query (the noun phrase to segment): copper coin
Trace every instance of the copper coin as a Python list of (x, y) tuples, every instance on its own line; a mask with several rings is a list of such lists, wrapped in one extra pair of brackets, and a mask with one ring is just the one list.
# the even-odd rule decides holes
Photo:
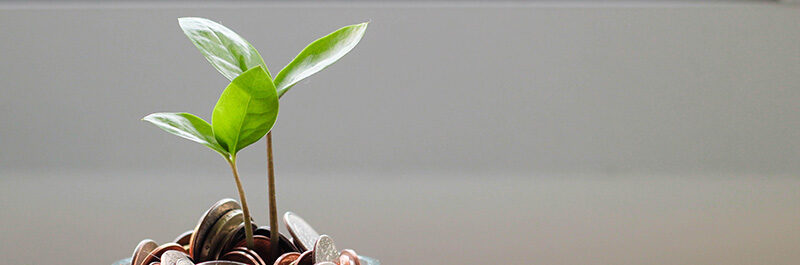
[[(254, 246), (252, 250), (265, 260), (265, 261), (270, 260), (271, 250), (271, 243), (269, 238), (265, 236), (261, 235), (254, 235)], [(242, 247), (246, 247), (246, 241), (243, 239), (237, 243), (234, 247), (237, 248)]]
[(284, 254), (277, 258), (273, 265), (290, 265), (291, 263), (299, 258), (301, 254), (297, 252), (287, 252), (289, 253), (284, 253)]
[(298, 258), (295, 262), (291, 264), (298, 265), (313, 265), (313, 251), (309, 250), (304, 252)]
[[(280, 253), (293, 252), (302, 252), (288, 238), (282, 234), (278, 233), (279, 237), (279, 249)], [(269, 226), (262, 226), (254, 231), (254, 235), (262, 235), (268, 237), (266, 238), (271, 238), (272, 234)]]
[(359, 262), (365, 265), (379, 265), (381, 264), (380, 261), (374, 258), (369, 257), (360, 255), (358, 255)]
[(223, 246), (221, 244), (228, 235), (233, 232), (238, 225), (242, 223), (244, 219), (242, 210), (234, 209), (222, 216), (209, 231), (203, 243), (199, 253), (193, 259), (197, 261), (204, 261), (212, 259), (217, 256), (217, 255)]
[(190, 243), (191, 237), (193, 233), (193, 230), (189, 230), (179, 235), (173, 242), (174, 242), (182, 246), (191, 244)]
[(239, 203), (232, 199), (226, 198), (215, 203), (210, 209), (205, 212), (198, 222), (190, 238), (189, 247), (189, 255), (196, 260), (201, 248), (209, 229), (217, 222), (219, 218), (229, 211), (235, 209), (241, 209)]
[(222, 260), (226, 260), (239, 262), (252, 265), (261, 265), (257, 260), (257, 259), (248, 253), (241, 251), (235, 250), (224, 254), (221, 258)]
[(160, 265), (160, 262), (155, 261), (150, 263), (148, 264), (150, 265)]
[(172, 250), (181, 251), (181, 252), (185, 251), (182, 246), (179, 245), (175, 243), (167, 243), (158, 247), (147, 255), (143, 260), (145, 261), (141, 264), (150, 264), (150, 263), (155, 261), (159, 261), (162, 254), (167, 251)]
[(221, 260), (216, 260), (212, 261), (208, 261), (196, 264), (197, 265), (246, 265), (248, 264), (233, 261)]
[(165, 251), (160, 257), (160, 260), (161, 264), (166, 265), (176, 265), (177, 261), (181, 259), (188, 258), (188, 254), (183, 251), (167, 250), (169, 251)]
[[(223, 254), (228, 252), (234, 248), (237, 247), (240, 242), (245, 240), (246, 234), (244, 222), (236, 227), (234, 232), (230, 233), (223, 241), (221, 250), (216, 258)], [(251, 223), (254, 232), (258, 227), (254, 223)]]
[(337, 250), (332, 238), (326, 235), (321, 235), (315, 244), (313, 250), (313, 260), (315, 264), (322, 262), (331, 262), (336, 260), (339, 255), (339, 251)]
[(294, 213), (292, 212), (286, 212), (283, 217), (288, 230), (293, 238), (295, 244), (300, 251), (304, 251), (312, 249), (314, 245), (320, 236), (306, 221)]
[(131, 265), (143, 265), (144, 258), (155, 249), (158, 247), (158, 244), (154, 241), (150, 239), (144, 239), (137, 245), (133, 253), (131, 260)]
[(357, 254), (351, 249), (345, 249), (343, 250), (342, 250), (338, 258), (338, 264), (341, 265), (360, 265), (360, 261)]
[(233, 250), (243, 251), (249, 254), (256, 259), (259, 263), (260, 264), (264, 265), (268, 264), (265, 261), (259, 254), (252, 250), (245, 247), (238, 247)]

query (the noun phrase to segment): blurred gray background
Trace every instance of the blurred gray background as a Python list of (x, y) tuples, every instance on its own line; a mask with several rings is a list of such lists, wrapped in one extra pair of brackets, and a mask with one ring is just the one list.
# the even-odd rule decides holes
[[(335, 65), (297, 85), (282, 99), (275, 135), (279, 211), (294, 210), (322, 232), (333, 236), (340, 248), (351, 248), (391, 264), (796, 264), (800, 257), (800, 52), (800, 5), (757, 2), (522, 2), (298, 2), (208, 2), (26, 3), (0, 2), (0, 250), (3, 264), (108, 264), (129, 254), (143, 237), (165, 242), (193, 227), (204, 210), (220, 198), (238, 196), (225, 161), (203, 146), (169, 135), (138, 119), (155, 111), (188, 111), (210, 120), (211, 109), (228, 81), (211, 67), (178, 28), (176, 17), (205, 16), (236, 30), (258, 49), (274, 74), (308, 43), (344, 25), (372, 21), (360, 45)], [(239, 162), (252, 209), (259, 224), (267, 224), (264, 141), (243, 150)]]

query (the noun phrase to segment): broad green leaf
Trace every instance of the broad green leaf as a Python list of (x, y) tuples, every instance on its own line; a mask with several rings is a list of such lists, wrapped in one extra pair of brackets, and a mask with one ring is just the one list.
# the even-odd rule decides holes
[(222, 93), (212, 113), (212, 130), (216, 139), (231, 155), (235, 155), (238, 151), (257, 141), (270, 131), (276, 120), (278, 112), (278, 99), (274, 85), (262, 67), (258, 66), (243, 73), (234, 79)]
[(242, 73), (256, 66), (262, 66), (267, 74), (271, 79), (268, 69), (263, 59), (255, 48), (243, 38), (231, 30), (220, 24), (204, 18), (192, 17), (179, 18), (179, 25), (187, 36), (194, 44), (211, 64), (223, 75), (230, 80), (232, 80)]
[(204, 145), (214, 150), (227, 157), (228, 153), (218, 142), (214, 137), (211, 126), (204, 120), (194, 115), (187, 113), (153, 113), (143, 118), (142, 120), (150, 122), (165, 131), (175, 135)]
[(279, 98), (285, 93), (295, 84), (301, 80), (318, 72), (334, 63), (354, 48), (362, 38), (366, 30), (368, 22), (344, 27), (325, 36), (311, 43), (298, 54), (287, 66), (282, 69), (274, 79), (274, 83), (278, 91)]

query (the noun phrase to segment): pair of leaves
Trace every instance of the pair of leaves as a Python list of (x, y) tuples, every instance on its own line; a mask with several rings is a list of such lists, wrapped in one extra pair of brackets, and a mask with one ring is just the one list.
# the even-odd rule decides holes
[[(231, 80), (245, 70), (260, 65), (268, 69), (258, 51), (243, 38), (231, 30), (222, 25), (207, 19), (194, 17), (179, 18), (179, 23), (183, 31), (212, 65), (227, 78)], [(279, 98), (298, 82), (324, 69), (339, 60), (356, 46), (365, 33), (368, 23), (362, 23), (344, 27), (329, 34), (313, 42), (303, 49), (287, 66), (282, 69), (274, 79), (274, 82)]]
[(142, 118), (165, 131), (180, 137), (202, 144), (216, 151), (228, 159), (235, 157), (238, 151), (257, 141), (267, 133), (273, 126), (276, 120), (278, 112), (278, 97), (274, 85), (264, 69), (260, 65), (243, 72), (233, 79), (223, 92), (213, 110), (211, 124), (196, 116), (188, 113), (155, 113)]
[(336, 62), (356, 46), (365, 32), (368, 23), (363, 23), (344, 27), (311, 43), (298, 54), (273, 80), (263, 59), (252, 45), (233, 31), (222, 25), (204, 18), (188, 17), (179, 19), (179, 24), (184, 32), (203, 55), (222, 74), (232, 82), (223, 92), (213, 111), (211, 124), (196, 116), (188, 113), (155, 113), (142, 118), (170, 133), (202, 144), (218, 152), (228, 159), (233, 158), (239, 150), (257, 141), (270, 131), (276, 120), (278, 111), (278, 99), (297, 83)]

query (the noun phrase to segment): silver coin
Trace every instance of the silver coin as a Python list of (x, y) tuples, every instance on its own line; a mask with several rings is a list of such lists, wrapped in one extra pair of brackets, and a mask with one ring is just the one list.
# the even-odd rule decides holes
[[(242, 209), (238, 202), (230, 198), (226, 198), (217, 202), (208, 210), (204, 214), (200, 219), (197, 224), (190, 239), (189, 250), (190, 255), (196, 260), (209, 229), (226, 213), (231, 210), (238, 209)], [(133, 265), (139, 265), (138, 263)]]
[(117, 261), (112, 264), (113, 265), (131, 265), (132, 259), (132, 258), (128, 257), (130, 258), (125, 258)]
[(327, 262), (332, 262), (336, 260), (340, 254), (336, 247), (332, 238), (326, 235), (321, 235), (315, 244), (313, 250), (314, 263)]
[(154, 250), (158, 247), (158, 244), (154, 241), (150, 239), (144, 239), (137, 245), (133, 253), (131, 260), (131, 265), (143, 265), (144, 259)]
[(202, 245), (199, 255), (195, 257), (195, 261), (205, 261), (216, 257), (224, 246), (222, 244), (225, 238), (232, 233), (235, 232), (236, 227), (244, 221), (243, 210), (235, 209), (223, 215), (209, 231)]
[(174, 250), (168, 250), (161, 255), (160, 260), (160, 264), (163, 265), (176, 265), (177, 261), (188, 257), (188, 255), (183, 252)]
[(286, 212), (284, 215), (284, 221), (289, 231), (293, 238), (295, 244), (301, 252), (311, 249), (315, 246), (314, 245), (320, 237), (319, 233), (312, 228), (306, 221), (297, 215), (292, 212)]
[(180, 260), (176, 261), (175, 265), (196, 265), (189, 259), (191, 258), (185, 257), (187, 258), (178, 259)]
[(364, 265), (379, 265), (381, 264), (380, 261), (374, 258), (369, 257), (360, 255), (358, 255), (358, 258), (361, 264)]

